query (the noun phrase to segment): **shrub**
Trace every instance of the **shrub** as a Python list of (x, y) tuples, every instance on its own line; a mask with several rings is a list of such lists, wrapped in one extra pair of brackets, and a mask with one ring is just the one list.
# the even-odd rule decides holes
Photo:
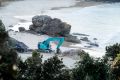
[(117, 55), (117, 56), (113, 62), (112, 67), (112, 73), (115, 79), (116, 80), (120, 80), (120, 53), (118, 54)]
[(93, 59), (93, 58), (88, 55), (90, 54), (85, 54), (83, 57), (83, 59), (77, 63), (76, 68), (73, 69), (73, 80), (110, 80), (108, 79), (109, 77), (109, 65), (106, 64), (103, 59)]
[(117, 56), (117, 55), (120, 51), (120, 44), (117, 43), (111, 46), (107, 46), (106, 49), (106, 56), (112, 59), (113, 61)]
[(65, 65), (64, 67), (62, 60), (61, 60), (56, 56), (51, 57), (53, 58), (48, 59), (43, 62), (42, 59), (42, 55), (39, 54), (41, 53), (39, 53), (35, 51), (35, 52), (32, 53), (32, 57), (28, 58), (24, 63), (21, 59), (19, 62), (18, 67), (18, 73), (17, 80), (62, 80), (60, 79), (65, 80), (69, 80), (70, 76), (69, 75), (69, 71), (65, 69)]

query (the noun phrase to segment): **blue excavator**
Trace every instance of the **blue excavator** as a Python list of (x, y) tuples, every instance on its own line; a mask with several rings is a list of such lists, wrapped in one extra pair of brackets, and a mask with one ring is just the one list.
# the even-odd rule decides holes
[(50, 42), (53, 41), (57, 41), (58, 43), (56, 49), (56, 53), (60, 53), (60, 47), (64, 41), (64, 38), (62, 37), (51, 37), (53, 38), (48, 38), (48, 39), (42, 42), (39, 42), (38, 45), (38, 50), (42, 51), (43, 52), (52, 52), (54, 50), (51, 49)]

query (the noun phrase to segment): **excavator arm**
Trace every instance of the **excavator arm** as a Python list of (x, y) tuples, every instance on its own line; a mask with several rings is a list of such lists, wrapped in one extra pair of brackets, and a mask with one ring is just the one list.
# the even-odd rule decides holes
[(48, 38), (48, 39), (42, 42), (39, 42), (38, 45), (38, 49), (47, 50), (51, 49), (50, 48), (50, 42), (53, 41), (58, 41), (58, 43), (56, 49), (58, 50), (64, 41), (64, 38), (62, 37), (51, 37), (53, 38)]

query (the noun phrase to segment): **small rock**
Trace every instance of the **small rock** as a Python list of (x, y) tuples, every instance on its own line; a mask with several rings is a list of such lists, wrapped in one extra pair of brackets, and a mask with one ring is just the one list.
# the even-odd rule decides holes
[(93, 38), (93, 40), (97, 40), (97, 38)]
[(90, 35), (79, 33), (71, 33), (74, 35), (84, 36), (88, 36)]
[(97, 47), (98, 47), (100, 46), (96, 43), (91, 43), (93, 42), (89, 43), (89, 45)]
[(89, 37), (82, 37), (80, 40), (88, 42), (91, 41), (87, 38)]
[(72, 35), (69, 35), (65, 37), (65, 40), (69, 42), (78, 43), (80, 43), (80, 41), (77, 37)]
[(13, 25), (8, 26), (11, 27), (13, 27)]
[(13, 29), (9, 29), (8, 32), (13, 31), (15, 31)]
[(25, 31), (25, 28), (23, 27), (19, 27), (19, 31), (21, 32)]

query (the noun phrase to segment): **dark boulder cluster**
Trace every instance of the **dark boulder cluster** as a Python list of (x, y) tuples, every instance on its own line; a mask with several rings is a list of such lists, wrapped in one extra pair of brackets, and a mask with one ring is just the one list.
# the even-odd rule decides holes
[(39, 33), (43, 33), (51, 36), (64, 36), (69, 35), (71, 29), (71, 25), (70, 25), (66, 23), (61, 21), (60, 19), (56, 18), (51, 18), (50, 16), (44, 15), (40, 15), (42, 16), (34, 16), (32, 19), (32, 23), (34, 24), (30, 25), (29, 29), (32, 31)]

